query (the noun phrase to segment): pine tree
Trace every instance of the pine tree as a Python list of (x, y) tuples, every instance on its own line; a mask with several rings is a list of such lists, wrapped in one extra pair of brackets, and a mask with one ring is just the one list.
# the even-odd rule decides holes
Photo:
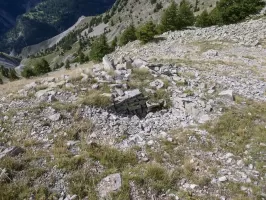
[(161, 21), (161, 27), (160, 27), (162, 32), (170, 31), (174, 31), (178, 29), (179, 29), (177, 11), (178, 10), (177, 5), (173, 0), (171, 4), (166, 10), (165, 10), (162, 16)]
[(9, 69), (9, 73), (8, 77), (11, 81), (19, 79), (19, 77), (18, 77), (16, 72), (14, 68), (10, 68), (12, 69)]
[(188, 26), (190, 26), (194, 25), (195, 19), (193, 12), (190, 7), (190, 5), (186, 0), (182, 0), (180, 4), (179, 8), (177, 12), (178, 17), (178, 21), (177, 19), (179, 25), (181, 29), (184, 28)]
[(112, 42), (111, 45), (111, 49), (114, 50), (115, 50), (116, 46), (117, 48), (117, 44), (118, 40), (117, 37), (115, 37)]
[(135, 41), (137, 39), (136, 34), (136, 30), (134, 25), (132, 23), (123, 33), (121, 36), (120, 41), (120, 45), (122, 45), (122, 46), (128, 43), (128, 42)]
[(78, 60), (82, 65), (85, 61), (85, 54), (81, 51), (80, 51), (78, 56)]
[(98, 62), (102, 60), (103, 57), (107, 54), (111, 52), (111, 50), (107, 42), (107, 39), (105, 35), (104, 34), (102, 35), (92, 43), (90, 54), (90, 59), (95, 60), (93, 61), (98, 61)]
[(155, 35), (156, 35), (156, 28), (155, 24), (151, 21), (148, 22), (144, 25), (138, 29), (137, 33), (137, 37), (140, 41), (144, 43), (148, 43), (149, 41), (153, 40)]
[(35, 76), (33, 69), (29, 66), (28, 66), (24, 67), (24, 68), (21, 73), (21, 75), (25, 78), (29, 78)]
[(51, 72), (51, 67), (50, 69), (49, 64), (45, 59), (41, 59), (35, 66), (33, 70), (34, 70), (34, 74), (37, 75), (41, 75)]
[(210, 24), (212, 24), (210, 19), (209, 16), (208, 12), (205, 10), (197, 17), (196, 22), (196, 26), (201, 27), (207, 27), (212, 25)]
[(2, 65), (1, 65), (0, 69), (0, 73), (2, 76), (7, 77), (9, 76), (9, 70)]
[(65, 69), (69, 70), (71, 68), (70, 63), (70, 61), (68, 60), (66, 60), (65, 67)]

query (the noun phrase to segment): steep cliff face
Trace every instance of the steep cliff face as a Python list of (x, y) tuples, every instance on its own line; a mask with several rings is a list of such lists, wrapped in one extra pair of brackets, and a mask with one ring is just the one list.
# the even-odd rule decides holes
[(0, 31), (0, 51), (8, 52), (14, 48), (18, 53), (23, 47), (37, 43), (49, 38), (65, 30), (74, 24), (81, 15), (95, 15), (103, 12), (112, 6), (115, 0), (23, 0), (18, 3), (14, 0), (10, 0), (9, 2), (5, 2), (5, 0), (0, 0), (0, 27), (4, 27)]

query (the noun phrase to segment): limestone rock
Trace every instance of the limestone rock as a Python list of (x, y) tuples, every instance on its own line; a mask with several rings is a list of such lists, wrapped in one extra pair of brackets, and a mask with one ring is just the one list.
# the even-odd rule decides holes
[(220, 92), (218, 95), (221, 97), (234, 101), (235, 98), (234, 97), (233, 90), (227, 90)]
[(99, 193), (99, 197), (102, 199), (106, 199), (111, 192), (118, 192), (122, 185), (122, 182), (121, 175), (118, 173), (115, 174), (112, 174), (108, 176), (103, 179), (102, 179), (98, 185), (97, 189)]
[(143, 66), (147, 66), (145, 65), (149, 64), (145, 61), (141, 59), (135, 59), (133, 63), (132, 64), (133, 67), (139, 68)]
[(107, 55), (103, 57), (103, 60), (104, 70), (109, 71), (114, 69), (114, 67), (112, 63), (109, 59)]
[(208, 51), (203, 53), (204, 56), (209, 57), (214, 57), (218, 56), (218, 51), (214, 50), (208, 50)]
[(150, 86), (157, 89), (160, 89), (164, 87), (164, 82), (162, 80), (158, 79), (156, 79), (156, 80), (150, 83)]
[(51, 115), (48, 117), (51, 121), (55, 122), (60, 120), (61, 116), (61, 114), (60, 113), (56, 113), (56, 114)]

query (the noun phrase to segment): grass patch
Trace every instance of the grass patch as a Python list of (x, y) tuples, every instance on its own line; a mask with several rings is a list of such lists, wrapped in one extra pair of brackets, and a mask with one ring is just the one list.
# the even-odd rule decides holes
[(133, 166), (137, 164), (138, 162), (135, 152), (131, 150), (124, 151), (120, 151), (114, 148), (106, 146), (92, 146), (92, 145), (88, 147), (87, 151), (89, 155), (89, 157), (93, 158), (95, 160), (100, 161), (101, 164), (109, 169), (112, 168), (118, 170), (116, 171), (121, 171), (127, 167)]
[(170, 92), (165, 89), (159, 89), (154, 92), (156, 93), (149, 93), (147, 94), (149, 98), (150, 101), (156, 103), (160, 103), (161, 100), (165, 101), (164, 106), (166, 108), (170, 108), (172, 105), (171, 96)]
[(266, 103), (253, 103), (249, 102), (247, 106), (242, 108), (232, 108), (226, 111), (219, 119), (219, 120), (214, 123), (208, 123), (205, 127), (209, 132), (215, 136), (220, 143), (222, 147), (228, 151), (239, 155), (243, 154), (246, 148), (244, 147), (248, 144), (254, 144), (253, 153), (258, 153), (261, 149), (259, 143), (266, 143), (266, 131), (265, 127), (266, 123)]
[(81, 104), (89, 106), (93, 106), (98, 107), (105, 108), (111, 105), (111, 98), (106, 96), (102, 95), (102, 92), (94, 90), (90, 90), (86, 95), (86, 96), (83, 97), (81, 101)]
[(129, 83), (128, 81), (128, 85), (131, 89), (135, 89), (137, 88), (141, 90), (142, 90), (146, 87), (148, 87), (150, 82), (154, 80), (154, 78), (149, 70), (150, 69), (141, 68), (143, 69), (135, 68), (137, 69), (132, 69), (132, 73), (130, 79)]
[(153, 192), (157, 194), (160, 194), (164, 192), (169, 189), (175, 190), (176, 188), (176, 183), (179, 179), (180, 175), (181, 172), (179, 168), (169, 171), (169, 170), (158, 163), (148, 163), (146, 164), (141, 164), (133, 168), (126, 170), (122, 175), (123, 179), (122, 183), (122, 187), (120, 191), (112, 195), (113, 200), (114, 199), (121, 200), (129, 200), (130, 198), (130, 188), (129, 184), (130, 182), (134, 182), (137, 186), (148, 193), (148, 192), (151, 188)]
[(59, 112), (61, 111), (65, 111), (70, 112), (77, 109), (78, 106), (76, 104), (70, 103), (56, 102), (52, 104), (51, 103), (51, 107), (55, 109), (55, 110)]
[(92, 132), (94, 128), (94, 126), (92, 122), (88, 120), (83, 120), (77, 123), (74, 123), (71, 127), (66, 130), (67, 135), (67, 139), (72, 140), (78, 140), (85, 139), (85, 136), (90, 135)]

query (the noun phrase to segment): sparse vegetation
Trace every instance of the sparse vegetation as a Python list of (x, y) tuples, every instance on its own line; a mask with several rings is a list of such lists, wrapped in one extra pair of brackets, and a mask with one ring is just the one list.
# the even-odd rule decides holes
[(186, 0), (182, 0), (182, 1), (180, 4), (179, 9), (177, 5), (173, 0), (170, 6), (165, 10), (161, 18), (161, 22), (160, 29), (162, 32), (171, 31), (180, 30), (188, 26), (192, 26), (194, 24), (195, 18), (193, 12), (192, 12), (189, 4)]
[(90, 59), (91, 59), (98, 62), (102, 60), (103, 57), (107, 54), (111, 52), (111, 48), (109, 46), (107, 42), (107, 39), (105, 35), (102, 35), (92, 43), (90, 54)]
[(33, 70), (35, 75), (41, 75), (51, 72), (51, 69), (48, 62), (44, 59), (42, 59), (34, 66)]
[(84, 97), (83, 98), (81, 101), (82, 104), (84, 105), (88, 105), (98, 107), (104, 108), (109, 106), (110, 104), (111, 106), (111, 98), (107, 96), (102, 95), (102, 93), (100, 91), (92, 90)]
[[(246, 149), (246, 144), (253, 144), (266, 142), (265, 122), (266, 118), (266, 107), (265, 103), (259, 103), (247, 102), (248, 106), (245, 108), (237, 109), (233, 108), (229, 110), (222, 116), (220, 118), (216, 123), (212, 124), (208, 124), (207, 129), (212, 134), (221, 142), (221, 146), (228, 151), (239, 155), (243, 155)], [(253, 148), (253, 152), (249, 152), (257, 158), (258, 158), (257, 152), (258, 153), (262, 147), (258, 146)], [(260, 162), (259, 158), (257, 160), (257, 162)]]
[(25, 66), (27, 67), (24, 67), (21, 73), (21, 75), (25, 78), (29, 78), (35, 76), (35, 74), (33, 68), (29, 66)]
[(135, 24), (131, 24), (123, 33), (120, 38), (120, 45), (124, 45), (128, 43), (128, 42), (135, 41), (137, 38), (136, 33), (136, 29), (134, 25)]
[(156, 35), (156, 28), (155, 24), (151, 21), (148, 22), (144, 25), (142, 26), (138, 29), (136, 34), (139, 41), (140, 40), (143, 44), (144, 42), (144, 44), (149, 42), (153, 40), (155, 35)]

